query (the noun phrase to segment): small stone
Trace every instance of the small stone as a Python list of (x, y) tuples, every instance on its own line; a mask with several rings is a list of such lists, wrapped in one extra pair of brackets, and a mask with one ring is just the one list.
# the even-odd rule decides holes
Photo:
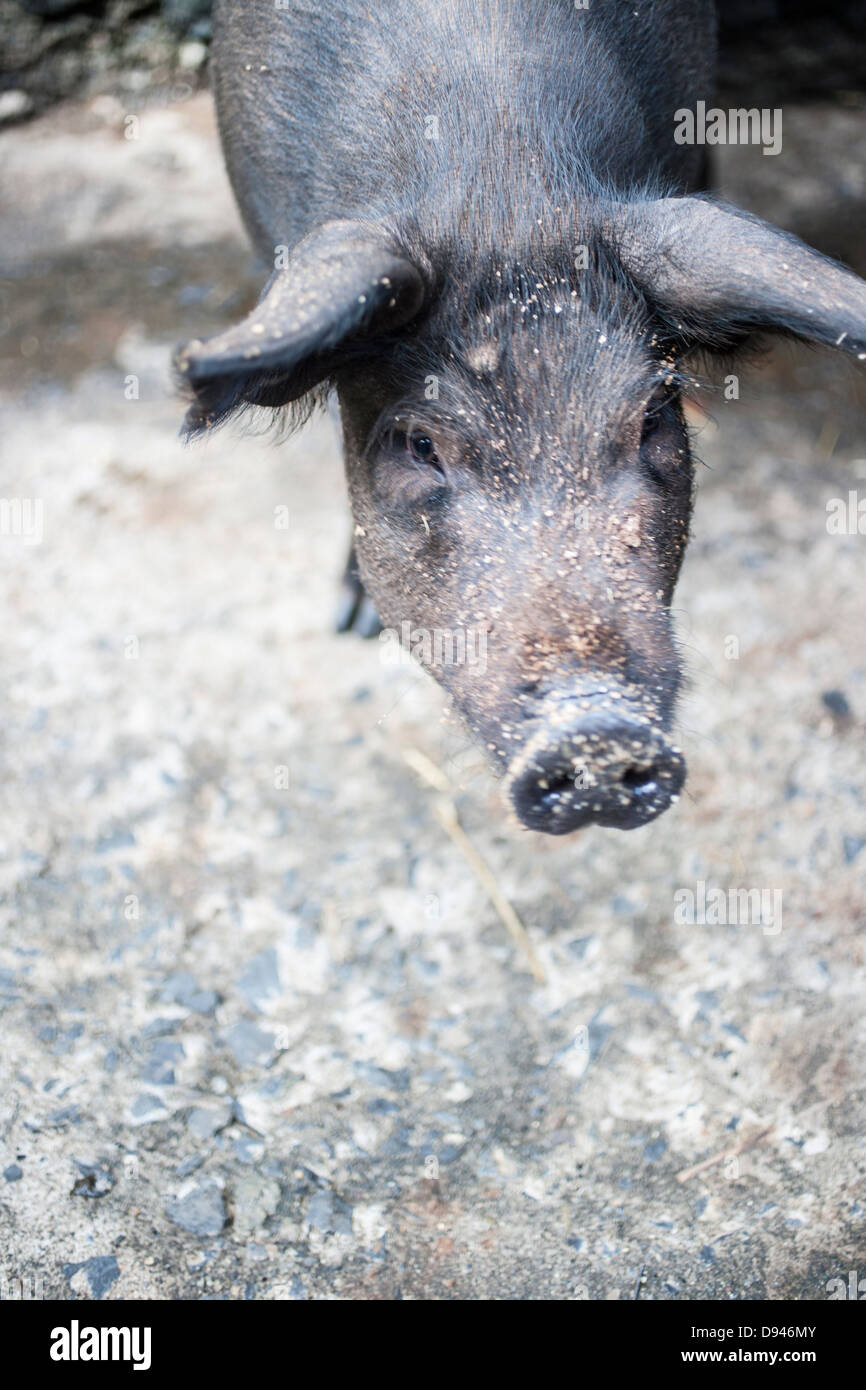
[(201, 1014), (210, 1014), (219, 1002), (219, 996), (212, 990), (202, 989), (189, 971), (182, 971), (171, 975), (165, 982), (159, 996), (160, 1002), (179, 1005)]
[(142, 1030), (142, 1038), (158, 1037), (168, 1035), (177, 1031), (183, 1020), (176, 1018), (158, 1017), (146, 1025)]
[(243, 1135), (241, 1138), (233, 1140), (233, 1150), (239, 1161), (246, 1164), (258, 1163), (264, 1155), (265, 1147), (261, 1140), (253, 1139)]
[(296, 1276), (289, 1280), (276, 1282), (271, 1286), (270, 1295), (274, 1301), (303, 1301), (306, 1297), (303, 1285)]
[(215, 1134), (230, 1124), (233, 1117), (233, 1107), (229, 1102), (212, 1106), (197, 1106), (191, 1111), (187, 1121), (188, 1127), (196, 1137), (204, 1141), (210, 1139)]
[(53, 1111), (48, 1117), (48, 1127), (56, 1129), (64, 1129), (70, 1125), (77, 1125), (81, 1123), (80, 1108), (76, 1105), (69, 1105)]
[(238, 982), (238, 990), (252, 1007), (260, 1011), (281, 994), (281, 988), (276, 951), (272, 948), (260, 953), (249, 961)]
[(410, 1075), (408, 1070), (404, 1068), (397, 1070), (388, 1070), (368, 1061), (356, 1061), (355, 1070), (369, 1085), (391, 1091), (403, 1092), (408, 1090), (410, 1083)]
[(825, 1152), (830, 1148), (831, 1142), (829, 1135), (823, 1132), (821, 1132), (806, 1140), (803, 1146), (803, 1153), (810, 1156), (821, 1154)]
[(645, 1161), (651, 1163), (656, 1162), (666, 1152), (667, 1146), (666, 1140), (660, 1136), (646, 1144), (643, 1150), (643, 1156)]
[(249, 1235), (262, 1226), (269, 1216), (273, 1215), (277, 1209), (281, 1196), (281, 1188), (279, 1182), (272, 1178), (264, 1178), (254, 1172), (240, 1176), (236, 1183), (233, 1196), (234, 1214), (234, 1230), (241, 1235)]
[(203, 42), (194, 39), (181, 44), (178, 50), (178, 61), (180, 68), (190, 71), (195, 71), (202, 67), (207, 58), (208, 48)]
[(177, 1177), (183, 1179), (187, 1178), (203, 1164), (204, 1160), (204, 1154), (196, 1153), (188, 1156), (176, 1165), (174, 1172)]
[(615, 894), (611, 900), (611, 909), (617, 916), (626, 917), (634, 917), (636, 910), (636, 904), (629, 898), (621, 894)]
[(3, 1177), (8, 1182), (14, 1182), (20, 1180), (23, 1176), (23, 1171), (19, 1165), (15, 1164), (11, 1164), (7, 1168), (3, 1170)]
[(182, 1043), (162, 1038), (153, 1045), (150, 1057), (141, 1073), (142, 1079), (154, 1085), (174, 1085), (175, 1081), (174, 1063), (183, 1059), (185, 1054)]
[(822, 702), (829, 712), (837, 719), (846, 719), (850, 717), (851, 711), (849, 701), (843, 692), (837, 689), (832, 689), (821, 693)]
[(135, 837), (128, 829), (118, 828), (98, 840), (95, 847), (96, 854), (107, 853), (115, 849), (131, 847), (135, 845)]
[(239, 1093), (235, 1101), (234, 1113), (237, 1120), (261, 1136), (268, 1135), (275, 1122), (274, 1105), (270, 1097), (263, 1095), (259, 1089)]
[(473, 1090), (462, 1081), (456, 1081), (445, 1093), (445, 1099), (455, 1103), (462, 1103), (471, 1098), (473, 1094)]
[(62, 1274), (75, 1289), (76, 1283), (79, 1287), (85, 1282), (92, 1298), (100, 1300), (121, 1274), (118, 1263), (114, 1256), (93, 1256), (83, 1263), (66, 1264), (62, 1268)]
[(115, 1187), (116, 1181), (114, 1174), (107, 1164), (97, 1163), (87, 1163), (75, 1160), (75, 1165), (81, 1175), (75, 1180), (70, 1195), (97, 1199), (106, 1195)]
[(217, 1236), (222, 1230), (227, 1220), (222, 1193), (216, 1183), (205, 1180), (179, 1195), (177, 1199), (166, 1207), (166, 1214), (173, 1223), (198, 1236)]
[(843, 838), (843, 852), (846, 863), (853, 863), (866, 845), (866, 837), (845, 835)]
[(325, 1233), (336, 1235), (352, 1235), (352, 1208), (341, 1199), (330, 1189), (322, 1189), (314, 1194), (308, 1205), (306, 1217), (306, 1224)]
[(0, 123), (10, 122), (21, 119), (29, 115), (34, 109), (33, 99), (24, 91), (17, 89), (11, 89), (0, 94)]
[(271, 1034), (266, 1032), (247, 1020), (241, 1020), (230, 1028), (225, 1035), (225, 1041), (240, 1065), (263, 1065), (272, 1060), (275, 1053), (274, 1039)]
[(165, 1119), (170, 1112), (157, 1095), (149, 1092), (142, 1092), (132, 1103), (128, 1108), (126, 1113), (128, 1121), (135, 1125), (142, 1125)]

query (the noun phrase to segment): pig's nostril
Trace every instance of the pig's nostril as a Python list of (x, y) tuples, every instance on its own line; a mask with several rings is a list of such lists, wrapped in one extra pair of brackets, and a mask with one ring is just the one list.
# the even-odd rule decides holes
[(544, 808), (554, 808), (563, 796), (573, 792), (575, 785), (574, 777), (566, 774), (548, 778), (539, 784), (541, 791), (539, 802)]
[(626, 769), (621, 778), (622, 785), (637, 796), (648, 796), (654, 793), (658, 788), (658, 769), (654, 765), (649, 767), (639, 767), (631, 766)]

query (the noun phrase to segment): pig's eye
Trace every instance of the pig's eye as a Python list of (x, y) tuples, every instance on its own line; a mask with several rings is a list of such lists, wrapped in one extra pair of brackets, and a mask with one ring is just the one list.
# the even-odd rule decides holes
[(419, 432), (414, 432), (408, 436), (408, 448), (413, 458), (420, 462), (438, 465), (438, 460), (432, 440), (429, 435)]
[(399, 430), (392, 433), (392, 441), (395, 447), (415, 464), (422, 466), (432, 474), (437, 481), (445, 482), (445, 474), (433, 441), (429, 434), (422, 430), (403, 431)]
[(656, 393), (650, 400), (646, 407), (644, 415), (641, 440), (641, 445), (648, 441), (659, 429), (664, 421), (666, 411), (670, 404), (670, 399), (666, 394)]
[(687, 437), (684, 433), (677, 396), (664, 389), (659, 389), (645, 407), (639, 454), (641, 465), (645, 473), (663, 492), (684, 485), (691, 476)]

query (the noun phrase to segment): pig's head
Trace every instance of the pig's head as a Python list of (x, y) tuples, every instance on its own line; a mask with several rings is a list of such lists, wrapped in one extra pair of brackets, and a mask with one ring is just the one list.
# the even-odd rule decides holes
[(668, 611), (689, 532), (693, 469), (680, 399), (681, 364), (694, 350), (729, 351), (755, 331), (776, 330), (866, 355), (866, 284), (794, 239), (754, 219), (698, 197), (600, 207), (591, 225), (528, 243), (520, 256), (432, 247), (410, 229), (355, 222), (333, 222), (306, 237), (245, 322), (206, 343), (190, 343), (177, 360), (195, 396), (186, 425), (195, 432), (248, 405), (282, 406), (334, 386), (340, 399), (358, 564), (385, 626), (406, 634), (501, 770), (514, 811), (525, 827), (558, 835), (592, 822), (630, 829), (666, 810), (682, 786), (686, 765), (670, 734), (680, 673)]

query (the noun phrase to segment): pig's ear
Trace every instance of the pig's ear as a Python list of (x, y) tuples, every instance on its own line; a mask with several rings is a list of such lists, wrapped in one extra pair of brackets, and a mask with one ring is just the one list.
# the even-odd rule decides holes
[(794, 237), (750, 215), (697, 196), (641, 202), (619, 206), (611, 216), (612, 238), (622, 264), (677, 333), (701, 346), (727, 348), (751, 332), (776, 331), (837, 348), (866, 361), (866, 283), (845, 268), (819, 254)]
[(206, 341), (194, 340), (176, 352), (173, 365), (192, 399), (183, 428), (191, 434), (221, 422), (236, 409), (249, 405), (281, 406), (299, 398), (331, 374), (347, 354), (364, 339), (389, 334), (415, 317), (425, 302), (426, 280), (419, 268), (399, 251), (394, 238), (373, 224), (337, 220), (311, 232), (293, 251), (287, 266), (273, 273), (255, 309), (239, 324)]

